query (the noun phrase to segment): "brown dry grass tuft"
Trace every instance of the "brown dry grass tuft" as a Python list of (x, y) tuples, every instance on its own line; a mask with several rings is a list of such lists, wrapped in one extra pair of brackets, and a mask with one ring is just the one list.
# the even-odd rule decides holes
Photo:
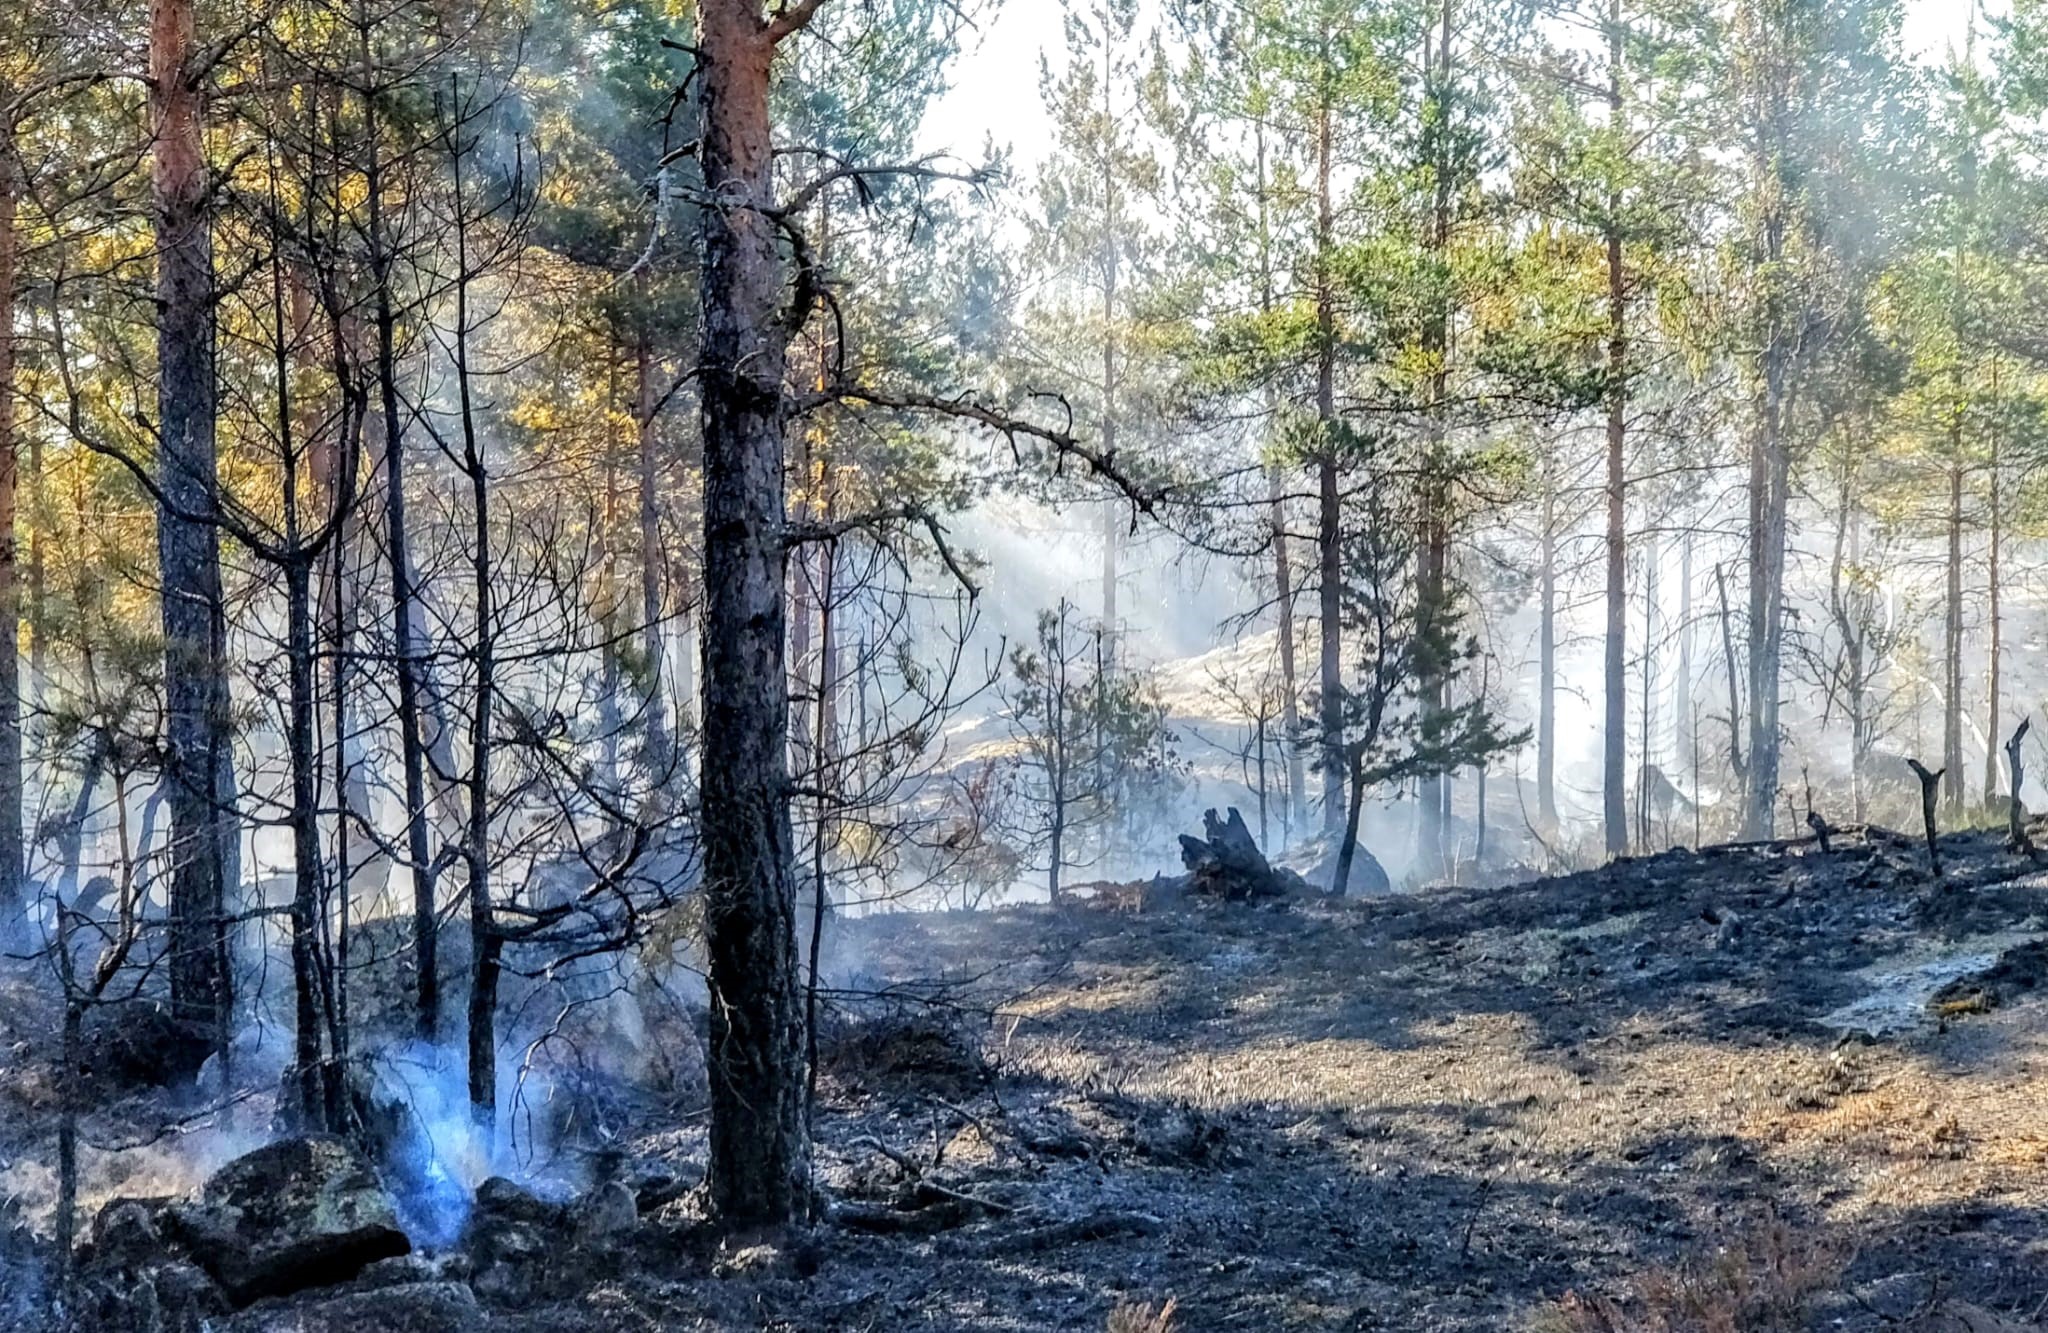
[(1122, 1301), (1110, 1313), (1106, 1326), (1106, 1333), (1173, 1333), (1173, 1318), (1178, 1304), (1170, 1296), (1164, 1303), (1156, 1307), (1146, 1303)]
[(1838, 1287), (1851, 1257), (1847, 1247), (1801, 1234), (1774, 1216), (1745, 1237), (1676, 1267), (1653, 1269), (1632, 1278), (1619, 1298), (1570, 1293), (1538, 1317), (1537, 1333), (1795, 1333), (1806, 1326), (1808, 1311), (1817, 1297)]

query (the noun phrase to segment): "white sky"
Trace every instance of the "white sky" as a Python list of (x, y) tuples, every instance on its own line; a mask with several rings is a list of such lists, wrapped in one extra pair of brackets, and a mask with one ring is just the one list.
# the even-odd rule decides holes
[[(935, 105), (923, 128), (924, 146), (930, 151), (946, 150), (978, 162), (986, 139), (1011, 146), (1019, 178), (1027, 177), (1044, 155), (1049, 130), (1039, 91), (1040, 58), (1049, 52), (1056, 61), (1063, 58), (1062, 8), (1059, 0), (1004, 0), (993, 19), (985, 23), (978, 37), (971, 34), (954, 69), (953, 88)], [(1908, 0), (1905, 33), (1906, 48), (1919, 59), (1939, 62), (1949, 48), (1962, 46), (1974, 0)], [(2006, 0), (1981, 0), (1989, 12), (2003, 11)]]

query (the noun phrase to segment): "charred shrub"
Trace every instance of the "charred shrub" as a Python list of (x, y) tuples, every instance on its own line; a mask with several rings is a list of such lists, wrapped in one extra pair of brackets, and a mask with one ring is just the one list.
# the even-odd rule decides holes
[(852, 1096), (930, 1093), (948, 1097), (968, 1094), (986, 1084), (991, 1076), (982, 1041), (983, 1023), (957, 1011), (932, 1005), (880, 1002), (820, 1015), (819, 1050), (820, 1073)]

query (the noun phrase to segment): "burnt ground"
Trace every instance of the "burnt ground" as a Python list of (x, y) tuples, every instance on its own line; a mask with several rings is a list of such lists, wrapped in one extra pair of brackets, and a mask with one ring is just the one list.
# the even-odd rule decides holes
[[(1727, 1327), (1882, 1330), (1954, 1297), (2027, 1321), (2048, 1305), (2048, 1104), (2038, 1075), (2047, 1057), (2048, 873), (1984, 833), (1946, 839), (1947, 883), (1931, 885), (1922, 854), (1904, 841), (1678, 852), (1515, 887), (1372, 900), (1200, 906), (1149, 914), (1080, 908), (880, 917), (844, 926), (866, 974), (834, 1027), (821, 1094), (818, 1159), (839, 1220), (793, 1250), (712, 1248), (685, 1198), (653, 1210), (625, 1243), (567, 1256), (533, 1289), (484, 1298), (479, 1329), (1101, 1330), (1117, 1303), (1176, 1300), (1176, 1329), (1496, 1330), (1538, 1327), (1567, 1291), (1634, 1299), (1646, 1272), (1697, 1272), (1745, 1244), (1763, 1267), (1813, 1267), (1812, 1299), (1797, 1321)], [(703, 1123), (673, 1104), (637, 1116), (634, 1170), (701, 1174)]]

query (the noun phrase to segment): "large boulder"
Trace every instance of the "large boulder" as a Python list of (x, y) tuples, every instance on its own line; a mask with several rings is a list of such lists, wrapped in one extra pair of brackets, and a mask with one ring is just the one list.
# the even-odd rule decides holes
[[(1279, 865), (1296, 873), (1315, 890), (1326, 893), (1331, 891), (1343, 838), (1339, 833), (1323, 835), (1298, 845), (1277, 860)], [(1380, 862), (1362, 842), (1354, 842), (1353, 859), (1345, 889), (1345, 897), (1373, 898), (1386, 896), (1393, 891), (1390, 877)]]
[(394, 1206), (367, 1160), (345, 1140), (333, 1136), (313, 1135), (282, 1139), (228, 1163), (210, 1178), (195, 1201), (171, 1205), (165, 1212), (166, 1230), (223, 1288), (236, 1305), (346, 1281), (377, 1260), (409, 1253), (410, 1242), (397, 1223)]

